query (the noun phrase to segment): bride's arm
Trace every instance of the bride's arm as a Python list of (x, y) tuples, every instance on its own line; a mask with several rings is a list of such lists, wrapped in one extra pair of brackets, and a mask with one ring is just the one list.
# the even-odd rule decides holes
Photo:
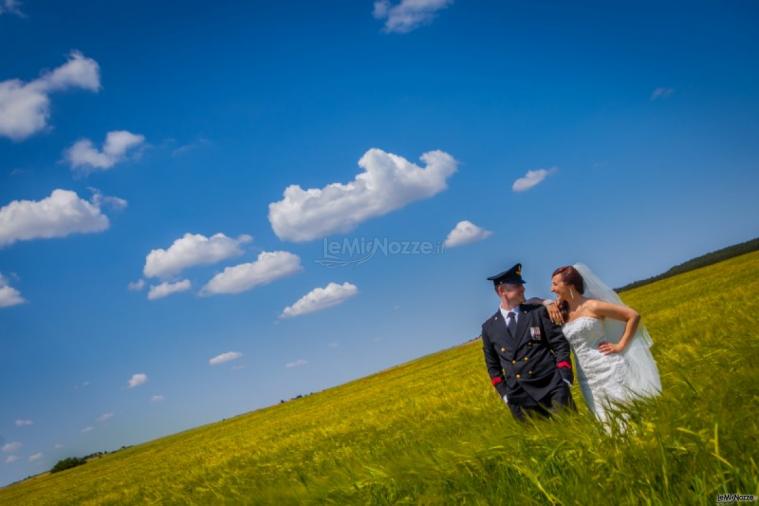
[(544, 299), (537, 297), (533, 297), (525, 301), (526, 303), (531, 304), (541, 305), (545, 306), (548, 311), (549, 316), (552, 322), (557, 325), (562, 325), (564, 322), (565, 324), (563, 315), (556, 302), (552, 300), (548, 299)]
[(618, 343), (601, 342), (598, 349), (606, 354), (613, 353), (618, 353), (623, 351), (636, 331), (640, 321), (640, 316), (638, 312), (628, 306), (610, 303), (605, 301), (597, 300), (593, 300), (589, 305), (589, 309), (598, 316), (611, 318), (626, 322), (625, 329), (623, 334)]

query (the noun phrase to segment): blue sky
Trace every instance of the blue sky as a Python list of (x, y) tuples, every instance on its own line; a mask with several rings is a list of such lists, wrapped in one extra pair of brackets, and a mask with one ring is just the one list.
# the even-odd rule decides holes
[[(1, 1), (0, 6), (0, 180), (0, 444), (0, 485), (46, 469), (60, 458), (137, 443), (338, 384), (474, 337), (498, 303), (485, 277), (522, 261), (529, 295), (547, 295), (551, 270), (581, 260), (614, 286), (659, 273), (681, 261), (758, 235), (759, 40), (754, 32), (759, 10), (754, 2), (583, 2), (479, 2), (430, 0), (417, 9), (395, 2), (187, 2), (181, 7), (148, 3)], [(342, 240), (386, 243), (408, 250), (362, 255), (339, 249)], [(325, 265), (326, 248), (337, 248), (338, 265)]]

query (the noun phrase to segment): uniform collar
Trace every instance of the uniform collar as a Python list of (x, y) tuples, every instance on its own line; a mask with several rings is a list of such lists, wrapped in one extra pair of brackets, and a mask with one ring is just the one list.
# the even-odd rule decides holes
[(500, 305), (499, 304), (499, 309), (501, 313), (504, 317), (510, 312), (518, 313), (522, 311), (522, 308), (523, 304), (520, 304), (511, 309), (507, 309)]

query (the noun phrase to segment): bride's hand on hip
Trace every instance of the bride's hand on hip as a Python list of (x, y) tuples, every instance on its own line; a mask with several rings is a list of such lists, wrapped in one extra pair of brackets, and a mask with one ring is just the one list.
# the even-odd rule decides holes
[(621, 352), (623, 348), (618, 344), (614, 344), (606, 341), (602, 341), (604, 342), (599, 343), (598, 349), (602, 352), (607, 355)]

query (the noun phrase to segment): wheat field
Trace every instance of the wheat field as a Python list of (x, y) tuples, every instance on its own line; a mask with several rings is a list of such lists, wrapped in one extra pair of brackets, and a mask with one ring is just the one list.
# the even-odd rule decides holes
[(718, 493), (759, 494), (759, 391), (757, 294), (759, 290), (759, 252), (754, 252), (622, 293), (624, 301), (640, 311), (656, 344), (652, 349), (662, 373), (663, 396), (628, 407), (629, 430), (607, 434), (586, 409), (576, 384), (572, 389), (580, 412), (518, 426), (490, 385), (478, 339), (315, 394), (121, 450), (78, 467), (54, 474), (43, 474), (0, 490), (0, 504), (520, 504), (714, 504)]

